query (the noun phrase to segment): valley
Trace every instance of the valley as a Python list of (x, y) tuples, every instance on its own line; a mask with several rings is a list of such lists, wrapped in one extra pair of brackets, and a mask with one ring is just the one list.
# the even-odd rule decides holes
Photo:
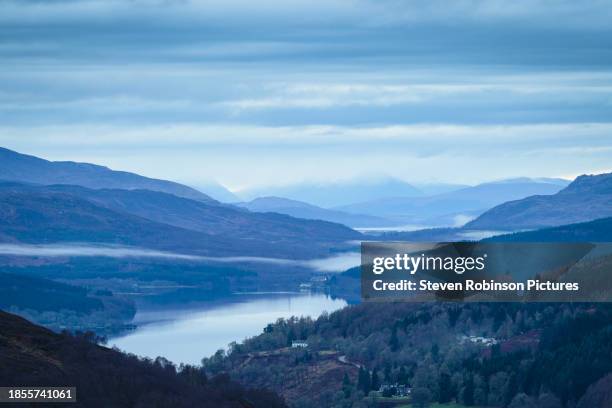
[(458, 0), (243, 1), (237, 0), (0, 0), (0, 406), (91, 408), (612, 408), (612, 1), (600, 0)]
[[(0, 307), (56, 331), (78, 331), (126, 353), (116, 358), (131, 358), (146, 371), (150, 361), (180, 376), (198, 369), (198, 378), (230, 378), (245, 387), (271, 390), (277, 394), (252, 394), (265, 399), (280, 395), (291, 407), (348, 406), (405, 406), (422, 400), (445, 406), (505, 407), (517, 401), (546, 399), (583, 408), (589, 398), (599, 398), (595, 385), (604, 378), (611, 361), (585, 370), (571, 357), (558, 360), (558, 372), (580, 372), (583, 380), (567, 388), (557, 374), (539, 368), (549, 366), (551, 353), (610, 354), (606, 347), (610, 317), (607, 305), (575, 304), (361, 303), (358, 247), (361, 241), (466, 241), (483, 239), (502, 242), (611, 242), (608, 209), (610, 174), (580, 178), (566, 186), (557, 180), (516, 180), (482, 185), (411, 198), (414, 207), (404, 205), (404, 199), (390, 198), (387, 203), (329, 209), (282, 198), (268, 198), (238, 205), (217, 202), (186, 187), (94, 167), (94, 176), (86, 165), (43, 162), (2, 151), (15, 162), (32, 163), (45, 169), (43, 173), (12, 172), (10, 181), (0, 181)], [(401, 231), (389, 225), (404, 220), (413, 220), (410, 211), (418, 211), (446, 223), (449, 203), (457, 204), (457, 214), (473, 211), (484, 214), (463, 226)], [(593, 291), (601, 290), (610, 264), (597, 260), (580, 265), (567, 273)], [(530, 207), (512, 217), (539, 217), (539, 203), (551, 201), (558, 216), (510, 225), (487, 221), (496, 213)], [(67, 167), (80, 175), (65, 178), (83, 185), (54, 184)], [(579, 326), (585, 337), (550, 340)], [(576, 204), (592, 195), (597, 204), (579, 214)], [(425, 282), (431, 290), (446, 289), (452, 283)], [(564, 219), (585, 221), (572, 224), (556, 225)], [(508, 197), (519, 199), (494, 207)], [(359, 232), (349, 227), (370, 224)], [(526, 197), (534, 191), (548, 194)]]

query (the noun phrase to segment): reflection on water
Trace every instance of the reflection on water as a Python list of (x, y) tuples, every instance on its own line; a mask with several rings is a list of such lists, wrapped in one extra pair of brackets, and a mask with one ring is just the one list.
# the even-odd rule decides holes
[(486, 230), (467, 230), (459, 234), (460, 237), (467, 240), (474, 241), (480, 240), (498, 235), (505, 233), (504, 231)]
[(176, 363), (184, 363), (199, 364), (202, 357), (209, 356), (221, 348), (226, 348), (231, 341), (241, 341), (248, 337), (260, 334), (265, 326), (281, 317), (302, 316), (318, 317), (323, 311), (332, 312), (347, 305), (344, 300), (332, 298), (322, 294), (285, 294), (237, 295), (227, 302), (219, 302), (191, 309), (173, 309), (139, 310), (133, 321), (140, 326), (128, 335), (109, 340), (109, 344), (136, 355), (154, 358), (160, 355)]
[(411, 232), (425, 229), (434, 228), (434, 226), (426, 225), (412, 224), (403, 225), (386, 227), (365, 227), (353, 228), (359, 232), (368, 233), (372, 233), (395, 232)]

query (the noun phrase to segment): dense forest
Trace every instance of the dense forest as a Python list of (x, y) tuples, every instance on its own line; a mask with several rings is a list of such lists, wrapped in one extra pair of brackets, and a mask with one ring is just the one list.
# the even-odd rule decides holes
[[(77, 388), (77, 406), (92, 407), (225, 407), (247, 408), (252, 407), (272, 408), (285, 406), (284, 402), (274, 393), (264, 390), (246, 388), (230, 380), (227, 375), (207, 376), (201, 368), (190, 366), (176, 366), (162, 357), (152, 360), (124, 354), (96, 344), (97, 338), (90, 332), (73, 335), (66, 333), (58, 334), (34, 325), (19, 317), (0, 311), (0, 368), (0, 383), (4, 386), (73, 386)], [(76, 404), (65, 404), (72, 407)]]
[(565, 225), (535, 230), (502, 235), (497, 236), (487, 239), (487, 241), (506, 242), (608, 242), (612, 242), (612, 218), (600, 218), (592, 221)]
[[(366, 303), (344, 309), (317, 319), (298, 319), (280, 320), (264, 329), (264, 333), (232, 348), (227, 355), (220, 353), (202, 362), (209, 373), (228, 372), (242, 383), (270, 387), (287, 396), (295, 396), (287, 401), (295, 406), (323, 406), (348, 407), (375, 406), (376, 391), (384, 389), (384, 396), (392, 396), (400, 386), (408, 386), (412, 391), (412, 399), (424, 402), (456, 402), (466, 406), (556, 408), (577, 406), (583, 408), (607, 405), (589, 405), (584, 401), (598, 399), (596, 383), (612, 372), (612, 308), (603, 304), (529, 304), (507, 303), (454, 304), (450, 303), (424, 304), (392, 303), (378, 304)], [(309, 381), (316, 380), (316, 370), (330, 354), (335, 354), (341, 362), (353, 364), (349, 369), (345, 363), (342, 376), (330, 377), (316, 396), (295, 392), (300, 385), (287, 380), (287, 376), (298, 375), (301, 367)], [(309, 344), (307, 348), (293, 349), (289, 347), (294, 339), (304, 339)], [(273, 359), (271, 349), (287, 357)], [(264, 355), (269, 358), (253, 358)]]
[(85, 288), (60, 283), (51, 280), (0, 272), (0, 309), (7, 309), (11, 307), (22, 309), (31, 309), (37, 311), (51, 311), (55, 312), (65, 309), (73, 310), (77, 313), (84, 314), (103, 309), (103, 305), (100, 299), (89, 296)]
[[(102, 288), (96, 288), (77, 286), (39, 277), (34, 274), (0, 272), (0, 309), (14, 313), (36, 323), (57, 331), (69, 327), (74, 330), (92, 330), (101, 335), (109, 335), (129, 327), (129, 322), (136, 312), (134, 302), (124, 296), (114, 295), (112, 291)], [(24, 268), (2, 268), (9, 271), (21, 272), (28, 269)]]
[(101, 335), (110, 336), (131, 327), (131, 321), (136, 311), (136, 301), (146, 296), (147, 300), (166, 303), (196, 300), (209, 300), (231, 295), (232, 291), (255, 289), (257, 273), (233, 267), (206, 265), (197, 262), (136, 258), (84, 257), (28, 260), (0, 256), (0, 261), (9, 264), (0, 268), (0, 309), (17, 314), (31, 321), (57, 331), (67, 327), (76, 330), (91, 330)]

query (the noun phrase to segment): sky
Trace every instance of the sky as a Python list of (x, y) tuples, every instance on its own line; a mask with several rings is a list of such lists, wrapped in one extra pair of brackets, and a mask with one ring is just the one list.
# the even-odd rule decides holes
[(234, 190), (307, 182), (318, 183), (388, 176), (416, 183), (431, 182), (475, 183), (510, 177), (574, 177), (579, 174), (612, 171), (612, 7), (610, 1), (568, 1), (534, 0), (503, 1), (377, 0), (275, 1), (211, 0), (0, 0), (0, 146), (54, 160), (86, 161), (197, 186), (215, 180)]

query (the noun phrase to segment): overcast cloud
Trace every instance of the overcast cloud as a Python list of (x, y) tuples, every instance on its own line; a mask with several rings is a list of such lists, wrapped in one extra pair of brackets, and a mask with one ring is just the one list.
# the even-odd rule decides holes
[(386, 174), (410, 181), (447, 181), (468, 183), (513, 176), (566, 176), (611, 170), (612, 146), (612, 8), (609, 1), (362, 1), (189, 1), (185, 0), (0, 1), (0, 145), (46, 158), (88, 161), (193, 184), (213, 179), (234, 188), (361, 177), (370, 174)]

